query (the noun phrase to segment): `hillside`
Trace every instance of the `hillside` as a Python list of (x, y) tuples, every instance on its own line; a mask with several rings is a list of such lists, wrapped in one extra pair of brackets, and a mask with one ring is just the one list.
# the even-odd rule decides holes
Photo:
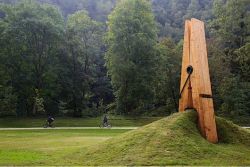
[(141, 128), (123, 134), (98, 145), (88, 148), (87, 152), (82, 153), (78, 153), (81, 158), (84, 165), (250, 165), (250, 132), (224, 119), (220, 118), (216, 118), (219, 138), (220, 142), (217, 144), (212, 144), (208, 142), (203, 138), (201, 136), (196, 126), (196, 113), (193, 111), (189, 111), (184, 113), (178, 113), (150, 124)]

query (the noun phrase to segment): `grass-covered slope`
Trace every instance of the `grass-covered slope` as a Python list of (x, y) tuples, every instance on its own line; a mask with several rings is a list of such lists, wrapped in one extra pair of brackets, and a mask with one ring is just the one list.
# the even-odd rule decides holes
[(182, 113), (178, 113), (150, 124), (141, 128), (123, 134), (117, 137), (115, 137), (105, 142), (89, 148), (83, 153), (77, 153), (82, 159), (83, 165), (250, 165), (250, 131), (241, 128), (221, 118), (217, 118), (217, 125), (220, 142), (217, 144), (211, 144), (201, 137), (196, 125), (196, 113), (193, 111)]

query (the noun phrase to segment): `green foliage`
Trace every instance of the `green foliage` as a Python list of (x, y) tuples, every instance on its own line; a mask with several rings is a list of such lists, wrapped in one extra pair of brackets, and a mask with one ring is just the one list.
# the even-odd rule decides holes
[(116, 0), (69, 0), (63, 0), (57, 1), (59, 0), (37, 0), (41, 3), (48, 3), (53, 4), (59, 6), (65, 17), (66, 18), (68, 17), (66, 16), (73, 14), (78, 11), (81, 10), (89, 11), (88, 12), (90, 17), (95, 20), (103, 22), (105, 22), (107, 19), (108, 14), (109, 14), (114, 6), (115, 6)]
[(215, 96), (216, 104), (221, 112), (221, 114), (233, 116), (243, 116), (241, 115), (249, 116), (249, 103), (250, 97), (249, 90), (250, 86), (249, 77), (249, 68), (250, 64), (249, 57), (250, 59), (249, 40), (250, 29), (249, 27), (250, 23), (249, 14), (249, 3), (245, 0), (240, 1), (226, 0), (228, 1), (215, 0), (213, 6), (213, 13), (214, 17), (211, 21), (209, 26), (211, 31), (210, 30), (213, 41), (212, 40), (214, 46), (209, 49), (212, 55), (211, 60), (212, 61), (211, 66), (215, 68), (212, 73), (213, 78), (214, 82), (214, 92)]
[(151, 9), (150, 3), (144, 0), (130, 0), (119, 2), (109, 17), (107, 39), (109, 48), (106, 57), (108, 73), (111, 77), (117, 104), (117, 108), (119, 112), (128, 113), (135, 109), (139, 112), (145, 109), (148, 105), (152, 103), (154, 94), (153, 93), (153, 83), (155, 72), (156, 61), (157, 57), (156, 52), (156, 26)]
[(0, 82), (3, 87), (1, 94), (3, 101), (2, 109), (7, 110), (7, 105), (9, 111), (1, 111), (2, 112), (15, 112), (20, 116), (32, 115), (36, 114), (36, 110), (37, 96), (35, 90), (39, 92), (39, 99), (43, 99), (44, 108), (46, 113), (53, 114), (59, 113), (60, 101), (67, 102), (66, 106), (70, 113), (76, 116), (81, 116), (82, 109), (87, 108), (91, 108), (93, 103), (97, 108), (102, 98), (105, 104), (112, 100), (112, 91), (109, 80), (106, 76), (106, 70), (104, 67), (102, 36), (105, 29), (102, 24), (91, 19), (86, 12), (80, 11), (68, 17), (65, 28), (65, 22), (59, 9), (54, 6), (44, 3), (40, 4), (33, 0), (24, 0), (12, 5), (1, 4), (1, 9), (0, 32), (1, 33), (0, 42), (2, 47), (0, 51), (1, 61), (0, 71), (4, 76)]
[(213, 14), (215, 18), (211, 21), (212, 26), (211, 30), (219, 41), (228, 49), (233, 49), (241, 47), (247, 42), (249, 42), (250, 21), (249, 10), (249, 1), (247, 0), (242, 0), (238, 1), (230, 0), (225, 1), (219, 0), (215, 0), (213, 6)]
[[(16, 114), (17, 97), (15, 93), (13, 92), (13, 88), (11, 84), (11, 80), (9, 75), (6, 75), (6, 71), (3, 60), (0, 60), (0, 97), (0, 116), (6, 116), (10, 115), (15, 116)], [(3, 56), (0, 52), (0, 58), (4, 57)]]
[[(69, 91), (69, 96), (66, 100), (69, 104), (70, 108), (74, 109), (73, 116), (82, 116), (82, 109), (86, 108), (93, 107), (91, 98), (95, 96), (94, 92), (91, 89), (92, 85), (94, 85), (99, 76), (98, 75), (97, 67), (101, 66), (103, 64), (98, 64), (98, 61), (103, 59), (101, 50), (102, 42), (103, 27), (102, 24), (91, 19), (88, 15), (86, 11), (79, 11), (74, 14), (69, 16), (67, 21), (66, 32), (66, 44), (67, 49), (66, 53), (70, 63), (66, 65), (68, 69), (66, 76), (67, 77), (63, 82), (67, 81), (70, 87), (65, 88)], [(93, 105), (98, 105), (98, 101)], [(87, 106), (89, 102), (92, 106)]]
[(35, 93), (34, 102), (35, 103), (34, 106), (33, 111), (33, 115), (40, 114), (44, 114), (45, 112), (44, 106), (43, 102), (44, 104), (44, 99), (41, 97), (38, 89), (35, 89)]
[[(181, 56), (184, 20), (194, 17), (207, 23), (207, 33), (210, 70), (215, 107), (219, 114), (232, 117), (238, 117), (249, 116), (250, 100), (249, 90), (250, 52), (249, 36), (250, 32), (249, 5), (248, 0), (201, 0), (127, 0), (59, 0), (0, 0), (0, 115), (9, 115), (26, 116), (33, 115), (36, 102), (36, 88), (39, 93), (39, 98), (43, 99), (44, 108), (47, 114), (55, 114), (81, 116), (96, 116), (108, 105), (114, 113), (115, 106), (120, 113), (147, 114), (157, 115), (155, 108), (159, 108), (159, 115), (169, 114), (178, 108), (178, 99)], [(103, 37), (106, 31), (107, 46), (104, 45)], [(164, 108), (165, 113), (160, 111)], [(106, 53), (106, 63), (104, 58)]]
[(8, 87), (0, 85), (0, 116), (15, 116), (16, 114), (16, 101), (17, 97), (11, 92), (13, 92), (11, 87)]
[(158, 51), (157, 55), (160, 55), (158, 61), (157, 59), (158, 64), (156, 70), (157, 72), (154, 83), (155, 87), (155, 102), (156, 106), (166, 106), (165, 108), (168, 114), (174, 111), (178, 111), (178, 106), (179, 88), (180, 72), (181, 66), (180, 68), (181, 60), (181, 54), (180, 50), (181, 50), (182, 45), (181, 41), (177, 46), (171, 39), (167, 38), (164, 38), (158, 43), (157, 48)]
[(1, 41), (2, 45), (1, 50), (2, 59), (6, 74), (10, 76), (11, 86), (13, 87), (13, 91), (17, 97), (17, 113), (20, 115), (29, 115), (33, 112), (29, 112), (34, 108), (35, 103), (32, 95), (35, 94), (35, 89), (41, 90), (41, 96), (45, 96), (45, 98), (54, 98), (45, 93), (56, 91), (55, 89), (51, 89), (47, 86), (48, 82), (52, 82), (56, 80), (56, 75), (50, 75), (54, 68), (52, 61), (54, 60), (53, 56), (57, 54), (57, 50), (60, 44), (60, 39), (63, 32), (63, 19), (58, 9), (49, 5), (41, 5), (30, 0), (24, 0), (15, 5), (4, 5), (1, 11), (5, 13), (5, 17), (1, 19), (1, 24), (5, 27), (1, 32)]
[(232, 60), (236, 67), (238, 73), (244, 81), (250, 82), (250, 77), (249, 79), (250, 73), (250, 41), (243, 46), (235, 50), (233, 54), (233, 60)]
[(219, 91), (221, 96), (223, 100), (221, 107), (222, 112), (226, 115), (240, 116), (244, 115), (248, 115), (250, 114), (248, 108), (249, 110), (250, 105), (249, 100), (250, 95), (249, 94), (250, 85), (249, 82), (242, 82), (236, 77), (226, 77), (221, 83), (219, 87)]
[[(226, 116), (244, 116), (242, 115), (249, 116), (249, 97), (250, 99), (249, 90), (249, 82), (248, 77), (245, 76), (249, 73), (244, 70), (248, 61), (244, 61), (244, 64), (241, 65), (242, 69), (238, 65), (239, 69), (235, 68), (236, 62), (234, 64), (234, 68), (232, 68), (232, 60), (230, 63), (230, 59), (228, 59), (223, 50), (219, 50), (216, 45), (209, 43), (209, 52), (210, 58), (209, 58), (212, 83), (213, 93), (216, 110), (218, 110), (218, 113)], [(237, 54), (239, 54), (236, 49)]]
[(64, 116), (70, 113), (70, 110), (67, 109), (67, 103), (62, 101), (60, 101), (58, 105), (59, 111), (59, 115), (60, 113), (63, 117)]
[(183, 37), (183, 33), (184, 21), (193, 17), (204, 21), (207, 22), (212, 16), (211, 7), (212, 9), (212, 0), (201, 0), (203, 1), (197, 0), (152, 0), (153, 8), (154, 13), (160, 29), (159, 34), (160, 37), (170, 37), (176, 42), (180, 41)]

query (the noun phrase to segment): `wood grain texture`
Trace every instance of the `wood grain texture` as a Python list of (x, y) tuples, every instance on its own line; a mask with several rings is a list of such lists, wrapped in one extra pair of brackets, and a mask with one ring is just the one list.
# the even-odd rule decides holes
[(190, 64), (193, 68), (193, 72), (187, 85), (184, 89), (182, 95), (179, 100), (179, 111), (182, 112), (187, 108), (191, 107), (197, 110), (199, 118), (198, 123), (200, 130), (201, 134), (209, 141), (213, 143), (219, 142), (218, 141), (213, 103), (210, 78), (208, 63), (207, 53), (204, 24), (202, 21), (192, 18), (191, 21), (186, 21), (185, 24), (184, 42), (183, 51), (182, 67), (181, 76), (181, 81), (180, 88), (182, 89), (185, 81), (188, 75), (186, 71), (187, 68)]
[[(191, 21), (187, 20), (188, 21), (185, 21), (184, 43), (183, 50), (182, 67), (181, 72), (181, 76), (180, 91), (181, 91), (183, 87), (188, 76), (186, 69), (188, 65), (190, 60), (190, 29)], [(183, 91), (181, 96), (182, 96), (179, 100), (179, 111), (184, 112), (185, 109), (187, 108), (191, 108), (192, 106), (192, 104), (189, 104), (191, 100), (191, 94), (190, 96), (191, 91), (187, 91), (189, 90), (185, 88)], [(188, 87), (190, 83), (188, 83), (187, 85)]]

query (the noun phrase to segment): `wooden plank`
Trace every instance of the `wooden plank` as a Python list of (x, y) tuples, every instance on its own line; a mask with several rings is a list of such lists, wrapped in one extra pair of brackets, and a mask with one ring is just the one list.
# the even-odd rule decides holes
[(208, 64), (207, 54), (206, 41), (205, 36), (205, 32), (204, 23), (196, 19), (192, 19), (196, 22), (197, 30), (197, 34), (199, 34), (198, 42), (199, 44), (199, 53), (201, 65), (201, 73), (203, 81), (203, 86), (201, 90), (201, 93), (206, 94), (212, 95), (211, 88)]
[(216, 125), (214, 115), (214, 111), (212, 99), (205, 98), (199, 95), (202, 94), (206, 94), (211, 95), (211, 86), (208, 66), (207, 53), (205, 35), (204, 27), (204, 23), (196, 19), (191, 19), (192, 30), (194, 39), (194, 44), (192, 45), (191, 43), (191, 49), (192, 51), (192, 46), (194, 51), (192, 56), (195, 60), (194, 62), (197, 73), (196, 82), (198, 88), (196, 88), (199, 96), (194, 97), (199, 99), (195, 107), (199, 108), (198, 109), (199, 117), (199, 122), (201, 130), (202, 135), (208, 140), (211, 142), (215, 143), (218, 141), (217, 136)]
[[(181, 76), (180, 91), (181, 91), (185, 83), (186, 79), (188, 76), (187, 72), (186, 71), (187, 66), (189, 65), (189, 61), (190, 55), (189, 56), (190, 50), (190, 25), (191, 21), (187, 20), (186, 22), (185, 20), (185, 28), (184, 37), (183, 52), (182, 65)], [(179, 100), (179, 111), (183, 112), (188, 106), (187, 102), (191, 100), (188, 100), (189, 95), (188, 94), (188, 90), (185, 88)]]
[(191, 19), (191, 36), (190, 41), (191, 59), (190, 59), (192, 66), (193, 64), (194, 71), (191, 78), (192, 89), (193, 103), (195, 109), (197, 110), (199, 118), (198, 120), (199, 122), (199, 126), (202, 136), (205, 136), (205, 132), (203, 110), (203, 106), (200, 100), (201, 100), (199, 96), (201, 87), (202, 87), (202, 83), (200, 82), (201, 78), (201, 70), (200, 72), (201, 67), (199, 55), (199, 34), (197, 33), (198, 29), (198, 28), (196, 25), (196, 20)]
[(182, 96), (179, 101), (179, 110), (180, 112), (184, 111), (186, 107), (192, 107), (197, 110), (199, 119), (198, 120), (198, 124), (202, 135), (210, 142), (215, 143), (218, 141), (215, 119), (213, 103), (209, 70), (208, 64), (207, 53), (204, 24), (202, 21), (195, 19), (191, 19), (191, 21), (187, 20), (185, 23), (184, 44), (183, 49), (183, 56), (182, 63), (181, 80), (180, 89), (182, 89), (188, 76), (186, 70), (189, 65), (193, 66), (193, 72), (187, 85), (184, 89)]
[(208, 110), (203, 112), (205, 113), (204, 116), (206, 132), (206, 136), (207, 140), (213, 143), (217, 143), (218, 142), (217, 129), (215, 119), (214, 108), (213, 104), (213, 100), (211, 98), (209, 99), (205, 99), (203, 98), (204, 101), (207, 101), (208, 105)]

